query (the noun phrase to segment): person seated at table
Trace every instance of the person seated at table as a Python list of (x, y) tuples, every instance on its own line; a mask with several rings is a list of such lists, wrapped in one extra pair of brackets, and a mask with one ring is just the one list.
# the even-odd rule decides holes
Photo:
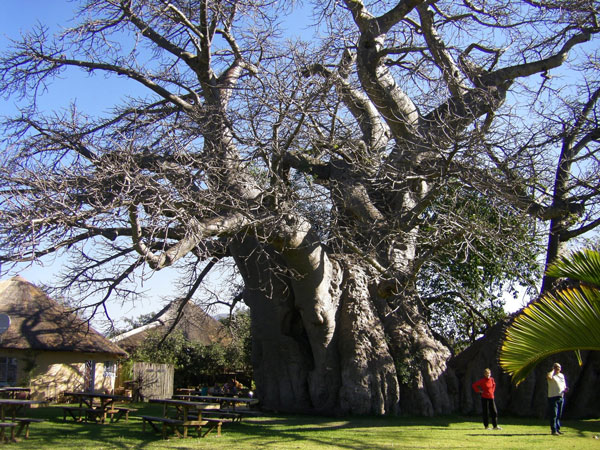
[(208, 395), (208, 390), (210, 389), (206, 386), (202, 386), (200, 389), (200, 393), (203, 397), (204, 396)]
[(208, 389), (209, 396), (210, 395), (218, 396), (223, 394), (222, 390), (218, 383), (214, 383), (216, 384), (212, 387)]
[(240, 394), (243, 389), (244, 389), (244, 385), (235, 379), (233, 380), (234, 384), (234, 388), (236, 392), (236, 394)]
[(233, 389), (234, 391), (234, 385), (230, 382), (229, 381), (225, 383), (223, 387), (223, 394), (227, 396), (234, 395)]

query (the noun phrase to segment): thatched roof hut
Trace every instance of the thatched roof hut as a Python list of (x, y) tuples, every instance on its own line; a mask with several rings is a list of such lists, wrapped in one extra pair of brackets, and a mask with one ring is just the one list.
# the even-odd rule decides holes
[(67, 351), (71, 352), (104, 353), (126, 356), (126, 352), (120, 347), (104, 337), (95, 330), (85, 321), (77, 317), (55, 301), (46, 295), (43, 291), (20, 276), (6, 280), (0, 281), (0, 313), (7, 314), (10, 318), (11, 324), (7, 331), (0, 336), (0, 348), (9, 349)]
[(218, 342), (227, 342), (229, 338), (224, 327), (220, 322), (209, 315), (199, 306), (190, 302), (186, 303), (181, 312), (179, 311), (181, 304), (181, 300), (175, 300), (167, 305), (160, 311), (145, 325), (114, 337), (113, 341), (129, 352), (140, 346), (150, 333), (157, 333), (162, 336), (170, 330), (175, 320), (180, 316), (179, 321), (173, 330), (181, 332), (185, 339), (203, 345), (208, 345)]
[(121, 347), (105, 338), (87, 323), (49, 297), (40, 289), (26, 280), (18, 276), (8, 280), (0, 281), (0, 314), (7, 314), (11, 323), (0, 337), (0, 385), (23, 386), (31, 388), (31, 398), (43, 400), (60, 399), (65, 391), (84, 390), (109, 391), (113, 389), (118, 361), (127, 354)]

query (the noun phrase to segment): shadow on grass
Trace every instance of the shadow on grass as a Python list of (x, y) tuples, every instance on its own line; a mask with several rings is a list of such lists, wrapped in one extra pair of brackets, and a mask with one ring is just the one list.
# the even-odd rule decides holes
[[(351, 450), (368, 448), (377, 449), (398, 448), (399, 442), (421, 442), (416, 446), (423, 445), (433, 436), (442, 441), (454, 444), (454, 448), (461, 448), (460, 441), (487, 439), (491, 436), (497, 437), (499, 442), (526, 437), (534, 438), (550, 434), (547, 420), (537, 419), (501, 417), (502, 430), (483, 431), (478, 416), (440, 416), (431, 418), (411, 417), (327, 417), (296, 415), (283, 415), (245, 418), (241, 423), (229, 423), (223, 426), (223, 436), (217, 439), (215, 430), (205, 438), (199, 439), (192, 432), (192, 438), (183, 440), (175, 438), (165, 441), (149, 427), (143, 432), (141, 415), (162, 415), (162, 405), (146, 404), (134, 405), (138, 410), (126, 424), (123, 420), (103, 425), (97, 424), (76, 423), (70, 418), (63, 422), (62, 408), (55, 406), (27, 410), (21, 415), (46, 419), (44, 423), (31, 424), (30, 431), (31, 439), (19, 442), (15, 447), (21, 449), (36, 449), (49, 448), (77, 450), (169, 448), (167, 449), (236, 447), (245, 448), (269, 447), (274, 448), (305, 448), (298, 443), (306, 444), (308, 448), (333, 448)], [(569, 420), (564, 423), (567, 436), (572, 437), (600, 434), (600, 420), (574, 421)], [(548, 433), (542, 432), (547, 426)], [(556, 437), (558, 443), (562, 437)]]
[[(531, 436), (545, 436), (551, 434), (549, 433), (514, 433), (498, 432), (493, 434), (494, 436), (503, 437), (508, 437)], [(480, 437), (485, 436), (489, 436), (492, 434), (488, 433), (471, 433), (466, 435), (470, 436), (474, 436), (472, 437), (478, 436)]]
[[(31, 423), (30, 428), (30, 438), (26, 440), (20, 438), (14, 448), (23, 449), (33, 449), (37, 450), (50, 448), (76, 450), (124, 449), (138, 448), (142, 449), (162, 438), (149, 431), (143, 432), (141, 418), (131, 416), (128, 422), (121, 421), (113, 423), (100, 424), (94, 423), (76, 422), (70, 417), (64, 420), (61, 405), (45, 407), (30, 409), (21, 412), (20, 416), (45, 419), (40, 423)], [(145, 410), (145, 406), (141, 403), (139, 406)]]

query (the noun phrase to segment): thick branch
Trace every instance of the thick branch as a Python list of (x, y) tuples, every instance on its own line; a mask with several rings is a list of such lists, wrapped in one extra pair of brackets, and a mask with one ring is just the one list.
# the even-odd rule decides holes
[(186, 62), (190, 67), (194, 68), (197, 58), (196, 56), (178, 47), (154, 30), (150, 25), (146, 23), (131, 11), (129, 7), (124, 4), (127, 2), (122, 2), (124, 12), (127, 18), (139, 29), (143, 36), (149, 39), (161, 48), (165, 50)]
[(37, 55), (37, 57), (51, 63), (61, 66), (70, 66), (83, 68), (91, 70), (100, 70), (125, 76), (142, 84), (164, 98), (179, 106), (183, 109), (189, 111), (193, 110), (193, 105), (187, 102), (181, 97), (172, 93), (156, 83), (149, 78), (136, 71), (117, 65), (107, 63), (93, 62), (81, 60), (62, 58), (55, 58), (45, 55)]
[(380, 17), (376, 18), (367, 10), (362, 0), (343, 0), (347, 7), (351, 12), (354, 20), (362, 33), (369, 31), (375, 31), (377, 36), (387, 33), (393, 26), (399, 22), (418, 5), (424, 3), (425, 0), (401, 0), (391, 9)]
[(428, 6), (422, 4), (417, 7), (421, 20), (421, 24), (425, 39), (437, 65), (441, 71), (449, 90), (454, 97), (458, 98), (466, 93), (467, 87), (462, 76), (459, 68), (446, 48), (433, 23), (433, 12), (429, 10)]
[(598, 30), (587, 30), (573, 36), (567, 41), (559, 52), (552, 56), (538, 61), (507, 67), (481, 76), (480, 83), (485, 86), (499, 86), (506, 82), (520, 78), (547, 71), (560, 66), (566, 61), (569, 51), (574, 47), (579, 44), (590, 41), (593, 34), (598, 32)]
[[(308, 68), (305, 74), (318, 74), (330, 81), (336, 86), (342, 100), (349, 110), (357, 122), (362, 132), (363, 139), (369, 151), (385, 147), (389, 139), (389, 129), (382, 120), (377, 109), (366, 95), (360, 90), (354, 87), (338, 72), (329, 70), (321, 64), (314, 64)], [(351, 58), (350, 53), (346, 51), (345, 58)]]

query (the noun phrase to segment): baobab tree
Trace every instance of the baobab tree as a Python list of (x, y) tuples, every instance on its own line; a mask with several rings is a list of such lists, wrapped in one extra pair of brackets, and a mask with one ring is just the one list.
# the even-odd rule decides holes
[[(350, 0), (314, 5), (315, 18), (324, 37), (320, 41), (286, 43), (277, 39), (277, 14), (294, 2), (202, 0), (82, 0), (79, 23), (51, 41), (42, 28), (24, 36), (0, 62), (0, 89), (4, 95), (21, 95), (31, 100), (31, 106), (5, 122), (7, 150), (3, 158), (0, 232), (4, 263), (37, 259), (56, 252), (73, 257), (65, 283), (85, 293), (103, 293), (94, 305), (101, 308), (110, 297), (129, 295), (127, 282), (146, 266), (156, 271), (176, 265), (188, 276), (184, 298), (192, 299), (206, 272), (221, 258), (232, 258), (244, 284), (241, 297), (251, 312), (254, 374), (262, 406), (276, 410), (386, 414), (400, 411), (430, 415), (454, 410), (445, 370), (450, 351), (431, 329), (428, 316), (436, 295), (480, 274), (481, 286), (498, 284), (498, 277), (527, 264), (532, 246), (521, 246), (530, 231), (528, 218), (545, 213), (527, 182), (533, 174), (527, 157), (514, 150), (532, 134), (528, 124), (515, 119), (515, 109), (542, 101), (536, 93), (553, 69), (572, 67), (568, 56), (574, 48), (587, 49), (597, 30), (593, 1), (370, 1)], [(66, 68), (127, 78), (145, 88), (148, 95), (126, 98), (104, 117), (88, 117), (75, 108), (50, 115), (36, 111), (36, 100)], [(477, 274), (444, 270), (467, 261)], [(464, 291), (453, 295), (475, 311)]]

